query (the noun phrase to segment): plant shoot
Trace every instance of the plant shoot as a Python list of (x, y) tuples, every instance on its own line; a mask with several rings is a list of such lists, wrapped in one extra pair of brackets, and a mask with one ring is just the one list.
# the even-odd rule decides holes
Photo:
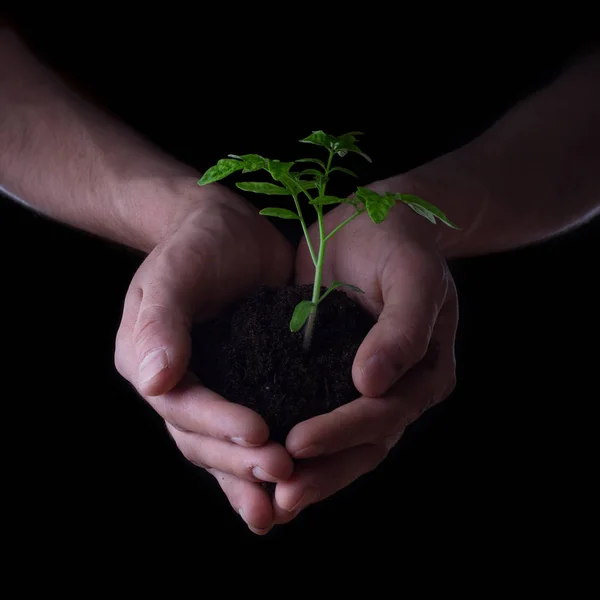
[[(318, 305), (335, 289), (345, 286), (359, 293), (364, 293), (357, 286), (336, 280), (321, 295), (321, 283), (327, 242), (338, 232), (357, 217), (366, 212), (375, 224), (383, 222), (395, 204), (404, 203), (417, 213), (435, 224), (437, 219), (452, 228), (457, 228), (438, 208), (423, 199), (411, 194), (393, 193), (380, 194), (365, 187), (358, 187), (351, 197), (341, 198), (327, 194), (327, 185), (334, 171), (354, 177), (358, 176), (347, 168), (332, 165), (335, 157), (343, 157), (352, 152), (360, 155), (371, 163), (371, 159), (355, 145), (360, 132), (352, 132), (339, 136), (330, 135), (320, 131), (315, 131), (300, 142), (322, 147), (328, 152), (325, 160), (314, 158), (303, 158), (290, 162), (268, 159), (256, 154), (230, 155), (206, 171), (198, 183), (203, 186), (223, 179), (236, 172), (249, 173), (262, 170), (267, 171), (274, 182), (240, 182), (235, 185), (243, 191), (270, 195), (292, 196), (295, 210), (284, 208), (267, 208), (260, 211), (263, 216), (299, 220), (315, 269), (315, 273), (312, 300), (298, 303), (291, 317), (290, 328), (291, 332), (298, 332), (306, 325), (304, 341), (305, 351), (310, 347)], [(355, 211), (328, 234), (324, 233), (324, 206), (347, 203), (353, 206)], [(300, 196), (305, 196), (309, 203), (316, 211), (319, 235), (319, 246), (315, 249), (308, 235), (308, 227), (301, 208)], [(306, 164), (312, 165), (305, 169)]]

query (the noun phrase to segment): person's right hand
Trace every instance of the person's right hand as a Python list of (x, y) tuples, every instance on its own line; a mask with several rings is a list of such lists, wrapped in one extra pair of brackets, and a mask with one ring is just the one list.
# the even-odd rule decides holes
[(245, 200), (218, 183), (194, 191), (198, 201), (146, 258), (132, 280), (125, 300), (123, 316), (116, 340), (115, 363), (118, 370), (165, 421), (167, 428), (183, 455), (194, 464), (203, 467), (215, 477), (235, 510), (255, 533), (266, 533), (273, 523), (272, 501), (260, 482), (276, 482), (286, 480), (293, 473), (293, 461), (281, 445), (268, 441), (269, 431), (265, 422), (257, 413), (243, 406), (228, 401), (206, 388), (187, 370), (191, 349), (190, 331), (193, 321), (210, 317), (226, 304), (257, 285), (285, 285), (291, 276), (294, 251), (283, 236)]

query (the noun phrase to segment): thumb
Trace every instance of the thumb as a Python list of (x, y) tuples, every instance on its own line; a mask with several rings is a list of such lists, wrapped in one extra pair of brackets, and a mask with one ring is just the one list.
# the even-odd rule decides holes
[(137, 360), (137, 388), (141, 394), (151, 396), (159, 395), (168, 392), (181, 380), (187, 369), (191, 352), (191, 315), (184, 311), (176, 290), (165, 288), (160, 286), (149, 286), (143, 291), (138, 315), (133, 328), (132, 339)]
[(189, 245), (172, 244), (149, 256), (134, 278), (127, 293), (121, 325), (117, 336), (116, 361), (118, 370), (135, 385), (140, 394), (147, 396), (157, 396), (168, 392), (180, 382), (188, 368), (191, 352), (191, 327), (198, 298), (203, 287), (210, 289), (210, 274), (205, 270), (197, 268), (197, 262), (190, 253)]
[(427, 284), (421, 273), (418, 280), (408, 274), (398, 274), (392, 279), (393, 283), (384, 293), (384, 306), (377, 322), (365, 338), (356, 355), (353, 366), (353, 378), (355, 386), (362, 395), (369, 397), (377, 397), (383, 395), (405, 373), (425, 356), (434, 326), (446, 292), (441, 293), (439, 278), (436, 285)]

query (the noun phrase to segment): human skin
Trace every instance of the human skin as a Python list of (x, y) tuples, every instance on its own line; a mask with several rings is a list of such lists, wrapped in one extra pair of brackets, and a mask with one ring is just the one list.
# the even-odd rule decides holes
[[(595, 49), (572, 64), (556, 81), (519, 105), (473, 142), (412, 171), (370, 185), (380, 191), (416, 193), (440, 207), (462, 229), (456, 231), (432, 225), (402, 206), (394, 207), (386, 223), (374, 226), (363, 214), (329, 241), (324, 284), (338, 278), (355, 283), (368, 293), (358, 299), (379, 319), (357, 353), (352, 374), (362, 397), (335, 412), (299, 424), (289, 435), (285, 447), (269, 442), (267, 425), (257, 414), (217, 396), (187, 372), (190, 322), (218, 312), (219, 307), (260, 283), (283, 285), (292, 275), (294, 250), (249, 203), (219, 184), (198, 188), (198, 172), (170, 157), (127, 127), (80, 98), (32, 55), (12, 31), (0, 27), (0, 186), (14, 199), (52, 219), (138, 250), (147, 255), (129, 287), (115, 349), (116, 368), (164, 419), (170, 433), (185, 457), (212, 473), (253, 532), (264, 534), (276, 523), (287, 523), (309, 504), (331, 495), (380, 463), (411, 421), (433, 404), (444, 399), (454, 386), (454, 338), (458, 315), (456, 292), (446, 262), (450, 258), (498, 252), (538, 242), (580, 225), (598, 213), (600, 126), (600, 57)], [(312, 281), (312, 270), (303, 244), (295, 261), (298, 282)], [(326, 216), (328, 231), (344, 219), (348, 206), (340, 206)], [(273, 500), (260, 484), (266, 480), (277, 484)]]

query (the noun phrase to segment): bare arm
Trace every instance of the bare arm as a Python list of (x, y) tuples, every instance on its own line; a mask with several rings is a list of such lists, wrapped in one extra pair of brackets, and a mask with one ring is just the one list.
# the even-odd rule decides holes
[(123, 124), (105, 114), (75, 94), (53, 73), (37, 61), (17, 35), (0, 23), (0, 188), (10, 196), (44, 215), (80, 229), (144, 251), (150, 250), (166, 232), (167, 223), (175, 224), (179, 211), (183, 214), (193, 201), (188, 192), (197, 176), (194, 170), (168, 156)]
[(555, 81), (517, 106), (481, 136), (465, 146), (408, 173), (408, 183), (424, 196), (440, 206), (462, 230), (458, 232), (440, 227), (441, 245), (448, 257), (475, 255), (506, 250), (541, 241), (584, 223), (600, 213), (600, 50), (596, 49), (576, 61)]

